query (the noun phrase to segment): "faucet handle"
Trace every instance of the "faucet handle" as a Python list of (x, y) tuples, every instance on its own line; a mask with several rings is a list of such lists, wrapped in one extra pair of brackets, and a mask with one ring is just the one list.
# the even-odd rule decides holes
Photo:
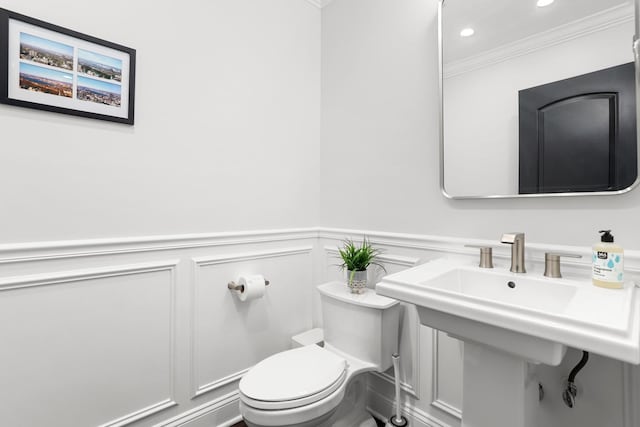
[(501, 239), (501, 243), (513, 244), (514, 243), (518, 240), (520, 240), (524, 239), (525, 234), (521, 232), (512, 232), (508, 233), (503, 234)]
[(493, 268), (492, 255), (492, 250), (493, 246), (481, 245), (466, 244), (465, 247), (474, 248), (480, 249), (480, 257), (479, 268)]
[(582, 255), (573, 253), (559, 252), (545, 252), (545, 269), (544, 276), (552, 278), (562, 278), (560, 267), (560, 258), (563, 257), (578, 258), (582, 258)]

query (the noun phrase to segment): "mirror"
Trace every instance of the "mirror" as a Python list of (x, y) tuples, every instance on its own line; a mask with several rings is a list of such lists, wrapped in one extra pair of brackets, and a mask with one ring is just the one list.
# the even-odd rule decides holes
[(603, 194), (617, 194), (628, 191), (637, 185), (638, 153), (637, 145), (636, 76), (633, 48), (636, 21), (633, 0), (441, 0), (439, 18), (440, 27), (441, 119), (441, 187), (445, 196), (452, 198), (487, 198)]

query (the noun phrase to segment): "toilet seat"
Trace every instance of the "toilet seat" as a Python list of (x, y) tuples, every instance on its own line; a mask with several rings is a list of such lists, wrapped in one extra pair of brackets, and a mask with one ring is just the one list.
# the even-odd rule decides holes
[(330, 395), (342, 386), (346, 377), (346, 372), (330, 386), (326, 389), (318, 393), (298, 399), (282, 401), (264, 401), (252, 399), (243, 394), (242, 399), (244, 403), (254, 408), (268, 410), (275, 410), (292, 409), (312, 404), (321, 400)]
[(276, 354), (262, 361), (249, 370), (242, 379), (239, 385), (241, 400), (247, 405), (256, 409), (271, 410), (291, 409), (312, 404), (326, 398), (344, 385), (347, 375), (347, 363), (345, 359), (334, 353), (314, 345), (310, 345)]

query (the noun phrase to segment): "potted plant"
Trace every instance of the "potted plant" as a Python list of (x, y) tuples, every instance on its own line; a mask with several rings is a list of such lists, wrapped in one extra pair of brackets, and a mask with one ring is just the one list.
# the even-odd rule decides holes
[(376, 261), (377, 257), (380, 253), (380, 249), (374, 248), (366, 238), (365, 236), (360, 247), (350, 239), (344, 239), (342, 248), (338, 248), (342, 263), (339, 265), (342, 270), (347, 269), (347, 283), (352, 293), (360, 294), (364, 293), (367, 281), (367, 268), (371, 265), (376, 265), (386, 272), (385, 267)]

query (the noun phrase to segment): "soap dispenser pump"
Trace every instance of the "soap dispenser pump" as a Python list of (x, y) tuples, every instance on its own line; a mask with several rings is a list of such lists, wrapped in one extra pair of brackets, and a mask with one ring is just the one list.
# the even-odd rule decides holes
[(611, 233), (611, 230), (600, 230), (601, 235), (601, 242), (593, 246), (592, 263), (592, 280), (594, 285), (606, 288), (619, 289), (623, 288), (623, 277), (624, 255), (623, 248), (614, 243), (614, 237)]

